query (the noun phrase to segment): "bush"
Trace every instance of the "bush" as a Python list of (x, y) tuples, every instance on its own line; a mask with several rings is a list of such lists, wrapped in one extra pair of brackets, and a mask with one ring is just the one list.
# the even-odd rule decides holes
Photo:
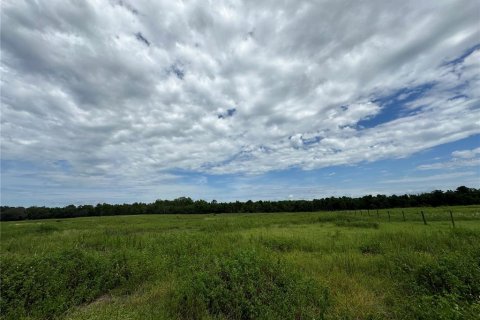
[(416, 272), (416, 283), (422, 291), (429, 294), (440, 295), (445, 295), (449, 294), (457, 296), (463, 300), (472, 302), (480, 298), (480, 267), (479, 262), (471, 258), (464, 256), (446, 256), (432, 263), (427, 264), (419, 268)]
[(171, 309), (176, 317), (183, 319), (201, 319), (205, 317), (236, 319), (323, 319), (329, 302), (327, 289), (320, 289), (285, 264), (262, 255), (254, 251), (243, 251), (236, 254), (216, 260), (212, 264), (190, 274), (177, 288), (171, 297)]
[(69, 250), (56, 254), (51, 254), (47, 256), (36, 256), (22, 260), (15, 258), (2, 261), (0, 307), (4, 316), (8, 319), (16, 319), (28, 316), (35, 318), (49, 319), (65, 311), (72, 306), (91, 301), (106, 291), (120, 284), (128, 279), (130, 274), (124, 259), (120, 258), (109, 258), (97, 255), (89, 255), (79, 250)]
[(457, 296), (449, 294), (443, 295), (423, 295), (415, 298), (416, 301), (412, 301), (411, 307), (413, 310), (413, 318), (421, 320), (465, 320), (472, 319), (470, 320), (478, 319), (478, 315), (480, 315), (480, 304), (478, 303), (470, 305), (460, 302)]
[(408, 266), (403, 268), (411, 275), (405, 278), (404, 286), (408, 293), (412, 295), (412, 301), (408, 305), (406, 309), (410, 312), (415, 319), (475, 319), (480, 313), (480, 257), (472, 252), (465, 252), (462, 254), (452, 254), (444, 256), (437, 260), (431, 261), (420, 266)]

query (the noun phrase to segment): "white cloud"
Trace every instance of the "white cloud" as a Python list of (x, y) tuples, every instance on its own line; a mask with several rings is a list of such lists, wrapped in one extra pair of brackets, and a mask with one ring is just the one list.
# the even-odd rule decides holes
[(455, 158), (467, 159), (471, 159), (477, 157), (477, 155), (480, 155), (480, 148), (475, 148), (477, 149), (467, 150), (462, 150), (454, 151), (451, 155)]
[(459, 150), (452, 152), (450, 160), (421, 165), (417, 167), (417, 169), (424, 170), (437, 170), (454, 169), (466, 167), (473, 167), (480, 168), (480, 148), (474, 148), (476, 149), (464, 150)]
[(459, 172), (440, 174), (424, 176), (405, 177), (403, 178), (386, 180), (382, 182), (390, 184), (395, 183), (395, 184), (400, 183), (412, 183), (427, 182), (438, 181), (442, 182), (446, 180), (450, 180), (458, 178), (470, 177), (477, 178), (477, 173), (473, 171), (469, 171), (465, 172)]
[(453, 169), (465, 167), (479, 167), (480, 165), (480, 158), (476, 158), (478, 159), (459, 160), (455, 160), (443, 162), (439, 162), (430, 164), (426, 164), (418, 166), (417, 168), (421, 170), (436, 170)]
[[(478, 43), (477, 1), (411, 1), (401, 2), (289, 1), (225, 1), (208, 4), (202, 1), (184, 2), (160, 1), (86, 1), (78, 2), (54, 1), (34, 3), (27, 1), (4, 1), (1, 14), (2, 159), (23, 160), (43, 163), (65, 158), (71, 165), (69, 184), (79, 176), (90, 181), (127, 182), (149, 179), (176, 169), (210, 173), (258, 173), (295, 167), (309, 169), (383, 159), (404, 157), (425, 149), (480, 133), (479, 73), (480, 49), (455, 64), (447, 64)], [(423, 96), (410, 102), (396, 119), (364, 128), (358, 123), (392, 111), (377, 100), (404, 88), (412, 88), (429, 83), (435, 84)], [(231, 108), (236, 110), (231, 116), (223, 117)]]

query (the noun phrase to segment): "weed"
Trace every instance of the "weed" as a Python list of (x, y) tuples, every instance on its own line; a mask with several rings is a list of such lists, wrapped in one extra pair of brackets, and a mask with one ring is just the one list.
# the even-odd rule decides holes
[(2, 312), (8, 318), (20, 318), (26, 316), (37, 318), (49, 318), (65, 311), (70, 307), (92, 300), (108, 290), (117, 286), (128, 279), (128, 271), (123, 261), (106, 258), (85, 253), (79, 250), (68, 250), (57, 254), (45, 256), (37, 256), (27, 259), (13, 259), (2, 262), (1, 283), (1, 297), (0, 304)]
[(275, 260), (255, 251), (248, 250), (215, 260), (213, 264), (193, 273), (177, 289), (172, 298), (171, 305), (175, 315), (182, 319), (201, 319), (206, 316), (219, 317), (230, 319), (323, 319), (329, 303), (329, 297), (327, 288), (320, 289), (312, 282), (302, 276), (280, 260)]
[(312, 252), (316, 251), (316, 246), (312, 243), (303, 239), (299, 238), (294, 238), (272, 237), (260, 237), (259, 242), (267, 248), (279, 252), (290, 252), (295, 250), (307, 252)]
[(480, 257), (477, 257), (478, 261), (474, 258), (467, 255), (448, 255), (430, 263), (428, 263), (418, 268), (415, 273), (415, 282), (421, 290), (433, 295), (453, 295), (465, 301), (472, 302), (480, 298)]
[(403, 286), (415, 302), (407, 305), (405, 309), (409, 311), (415, 319), (475, 319), (474, 314), (478, 316), (480, 309), (480, 258), (475, 251), (468, 251), (461, 254), (450, 253), (432, 261), (429, 261), (419, 265), (411, 265), (403, 269), (409, 273), (406, 275), (397, 275), (398, 279), (403, 282)]
[(43, 224), (42, 222), (35, 230), (35, 232), (42, 234), (46, 234), (54, 232), (59, 230), (59, 228), (55, 226), (47, 224)]
[(374, 243), (363, 244), (365, 245), (360, 246), (360, 251), (364, 254), (371, 254), (376, 255), (374, 254), (379, 254), (383, 253), (380, 243), (376, 242), (372, 242)]
[(337, 221), (336, 220), (335, 225), (341, 227), (361, 228), (369, 228), (378, 229), (380, 225), (376, 222), (368, 221), (356, 221), (344, 220), (340, 220), (342, 221)]

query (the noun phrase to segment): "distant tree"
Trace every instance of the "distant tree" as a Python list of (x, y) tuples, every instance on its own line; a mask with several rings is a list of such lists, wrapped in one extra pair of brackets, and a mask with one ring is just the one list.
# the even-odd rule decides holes
[(465, 186), (459, 186), (456, 190), (457, 193), (465, 194), (470, 192), (470, 188), (468, 188)]
[(149, 204), (144, 203), (122, 204), (113, 205), (105, 203), (94, 206), (90, 205), (71, 205), (61, 208), (57, 207), (53, 208), (32, 206), (27, 208), (3, 206), (0, 207), (0, 221), (12, 220), (59, 218), (90, 216), (103, 216), (135, 214), (180, 214), (203, 213), (280, 212), (307, 212), (323, 210), (349, 210), (420, 206), (463, 205), (480, 204), (480, 190), (463, 186), (459, 186), (455, 191), (449, 190), (445, 192), (441, 190), (435, 190), (431, 192), (413, 195), (394, 195), (388, 196), (379, 194), (375, 196), (369, 195), (360, 198), (342, 197), (332, 197), (312, 200), (254, 201), (250, 200), (243, 202), (238, 201), (226, 203), (213, 200), (209, 203), (203, 200), (194, 201), (188, 197), (182, 197), (172, 200), (158, 200)]

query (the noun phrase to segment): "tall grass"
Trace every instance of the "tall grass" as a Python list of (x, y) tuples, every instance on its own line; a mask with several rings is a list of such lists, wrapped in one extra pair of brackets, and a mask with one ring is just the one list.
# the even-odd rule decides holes
[[(404, 209), (405, 222), (401, 210), (390, 210), (390, 223), (386, 211), (365, 213), (339, 212), (214, 215), (185, 215), (97, 217), (60, 220), (1, 222), (1, 239), (0, 306), (3, 319), (323, 319), (475, 319), (480, 312), (480, 207), (424, 208), (428, 225), (424, 226), (418, 208)], [(451, 223), (449, 209), (455, 214), (455, 228)]]

